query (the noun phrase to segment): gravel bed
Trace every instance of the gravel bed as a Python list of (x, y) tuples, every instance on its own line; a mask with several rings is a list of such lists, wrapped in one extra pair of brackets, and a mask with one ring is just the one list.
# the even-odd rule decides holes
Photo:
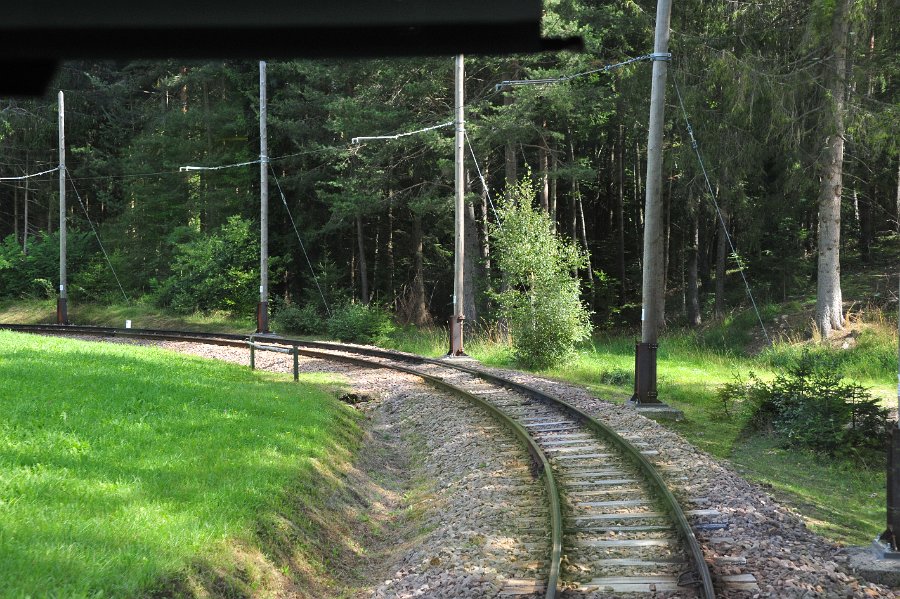
[[(517, 524), (514, 516), (523, 507), (541, 504), (541, 487), (527, 476), (527, 464), (513, 437), (497, 441), (497, 426), (464, 402), (427, 388), (414, 377), (301, 358), (300, 367), (304, 371), (326, 370), (346, 373), (360, 392), (378, 394), (383, 400), (365, 409), (381, 411), (389, 426), (396, 426), (404, 440), (425, 456), (421, 465), (424, 474), (434, 482), (428, 495), (421, 536), (391, 569), (395, 575), (375, 586), (370, 597), (496, 597), (507, 578), (534, 578), (542, 572), (534, 569), (538, 554), (532, 547), (548, 543), (541, 533)], [(838, 546), (808, 530), (802, 520), (756, 484), (746, 481), (724, 461), (718, 460), (693, 446), (676, 433), (628, 408), (595, 398), (583, 388), (517, 371), (480, 367), (487, 371), (548, 391), (591, 414), (620, 432), (661, 454), (650, 457), (686, 509), (715, 510), (718, 514), (687, 515), (703, 548), (717, 586), (717, 597), (750, 598), (900, 598), (893, 590), (857, 579), (847, 567), (848, 556)], [(187, 343), (113, 339), (114, 341), (156, 346), (206, 357), (248, 364), (247, 350)], [(280, 372), (292, 372), (291, 357), (257, 352), (257, 367)], [(722, 582), (723, 577), (752, 574), (759, 590), (744, 590)], [(703, 529), (702, 524), (725, 525), (725, 528)], [(527, 507), (531, 515), (541, 516), (538, 508)]]

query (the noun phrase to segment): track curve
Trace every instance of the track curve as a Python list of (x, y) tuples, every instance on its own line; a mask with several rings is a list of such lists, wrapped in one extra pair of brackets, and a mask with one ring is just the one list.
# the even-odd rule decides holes
[(77, 326), (0, 324), (0, 329), (49, 334), (72, 334), (190, 342), (241, 347), (257, 341), (293, 348), (302, 356), (372, 367), (387, 368), (417, 376), (432, 385), (459, 396), (484, 409), (515, 434), (531, 456), (534, 476), (542, 477), (549, 501), (551, 550), (543, 589), (534, 584), (510, 589), (507, 595), (540, 593), (548, 599), (581, 592), (635, 593), (696, 590), (696, 595), (708, 599), (715, 597), (711, 576), (700, 547), (681, 507), (659, 474), (640, 449), (606, 425), (571, 404), (535, 388), (472, 367), (459, 360), (438, 360), (401, 352), (363, 346), (285, 338), (272, 335), (243, 335), (162, 330)]

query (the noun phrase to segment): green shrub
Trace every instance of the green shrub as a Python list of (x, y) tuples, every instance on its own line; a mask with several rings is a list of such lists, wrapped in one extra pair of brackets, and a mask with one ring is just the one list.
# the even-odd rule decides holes
[(855, 451), (876, 452), (884, 450), (889, 426), (887, 410), (881, 407), (866, 389), (857, 384), (844, 382), (831, 363), (820, 355), (805, 353), (785, 373), (777, 375), (772, 383), (765, 383), (751, 373), (749, 383), (737, 382), (723, 386), (718, 393), (723, 402), (737, 398), (744, 399), (748, 415), (747, 430), (770, 432), (778, 436), (785, 446), (806, 448), (832, 455), (851, 454)]
[[(9, 235), (0, 242), (0, 299), (11, 299), (28, 298), (43, 299), (56, 297), (59, 277), (59, 233), (51, 235), (39, 234), (29, 238), (27, 255), (24, 251), (14, 235)], [(101, 256), (89, 249), (92, 243), (96, 243), (90, 234), (71, 230), (67, 239), (70, 293), (80, 287), (79, 277), (85, 266)]]
[(516, 359), (528, 368), (548, 368), (559, 364), (573, 352), (576, 343), (587, 338), (591, 332), (589, 313), (582, 304), (577, 270), (586, 266), (585, 257), (576, 244), (557, 235), (548, 216), (531, 208), (534, 191), (527, 179), (515, 188), (510, 198), (501, 202), (499, 214), (502, 225), (491, 227), (499, 268), (506, 274), (508, 287), (494, 296), (500, 307), (501, 314), (508, 319)]
[(335, 310), (328, 321), (327, 330), (330, 336), (341, 341), (368, 344), (384, 344), (395, 327), (388, 312), (379, 307), (350, 303)]
[(289, 304), (280, 308), (275, 315), (273, 322), (275, 330), (281, 333), (308, 335), (316, 335), (326, 332), (326, 322), (319, 314), (314, 306), (309, 304), (299, 307), (295, 304)]
[(257, 303), (259, 241), (256, 232), (251, 230), (251, 222), (232, 215), (220, 229), (208, 235), (196, 238), (178, 246), (174, 256), (171, 275), (162, 286), (157, 295), (157, 302), (163, 307), (169, 307), (180, 313), (207, 312), (219, 310), (239, 314), (253, 313)]
[(634, 375), (632, 371), (619, 368), (614, 368), (610, 369), (604, 369), (600, 371), (598, 378), (598, 382), (602, 384), (618, 386), (626, 386), (633, 383)]

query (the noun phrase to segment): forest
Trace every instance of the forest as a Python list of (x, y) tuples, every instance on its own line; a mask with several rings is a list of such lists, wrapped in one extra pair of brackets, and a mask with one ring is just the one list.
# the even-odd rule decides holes
[[(744, 276), (759, 304), (783, 302), (818, 285), (817, 325), (825, 335), (842, 321), (840, 278), (840, 251), (871, 261), (900, 234), (899, 43), (896, 0), (779, 0), (770, 3), (685, 1), (673, 5), (664, 156), (666, 323), (693, 327), (749, 303)], [(9, 180), (57, 167), (57, 90), (65, 93), (67, 158), (70, 302), (143, 301), (180, 312), (224, 311), (252, 317), (259, 283), (259, 82), (257, 60), (171, 61), (67, 62), (44, 98), (3, 99), (0, 113), (0, 299), (55, 296), (58, 268), (58, 173)], [(320, 313), (349, 302), (378, 305), (406, 324), (446, 324), (453, 304), (453, 128), (439, 126), (453, 120), (453, 57), (373, 60), (276, 60), (267, 62), (271, 308), (275, 314), (287, 304), (314, 306)], [(643, 213), (651, 61), (636, 59), (652, 52), (655, 5), (647, 0), (595, 3), (582, 0), (546, 0), (544, 36), (582, 36), (584, 52), (466, 57), (466, 315), (469, 326), (490, 326), (498, 317), (490, 292), (503, 285), (492, 235), (500, 200), (524, 180), (534, 189), (533, 208), (549, 216), (557, 233), (581, 247), (581, 294), (596, 327), (633, 326), (640, 320)], [(597, 71), (557, 84), (498, 87), (500, 81), (560, 77)], [(425, 130), (412, 136), (352, 143), (353, 138)], [(189, 165), (226, 168), (187, 171)]]

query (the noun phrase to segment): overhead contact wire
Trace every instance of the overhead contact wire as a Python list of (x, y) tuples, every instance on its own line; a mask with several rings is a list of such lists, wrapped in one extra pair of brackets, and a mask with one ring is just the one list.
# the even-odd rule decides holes
[(0, 181), (15, 181), (28, 179), (52, 173), (58, 171), (61, 167), (57, 166), (54, 168), (35, 173), (28, 174), (20, 176), (0, 177)]

